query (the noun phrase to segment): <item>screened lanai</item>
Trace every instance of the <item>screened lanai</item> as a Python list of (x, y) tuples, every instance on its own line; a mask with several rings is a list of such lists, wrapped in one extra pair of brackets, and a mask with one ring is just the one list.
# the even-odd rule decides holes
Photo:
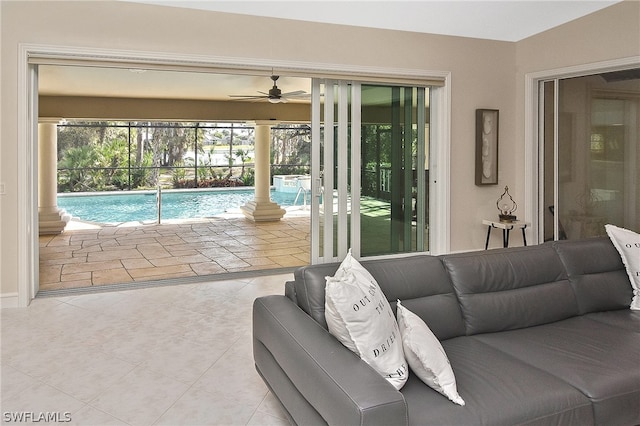
[[(161, 193), (164, 199), (179, 191), (228, 190), (238, 189), (255, 194), (257, 181), (264, 180), (268, 189), (273, 186), (272, 176), (306, 175), (309, 167), (309, 106), (303, 95), (277, 105), (267, 99), (230, 99), (233, 94), (260, 95), (275, 82), (268, 76), (176, 72), (152, 70), (41, 65), (39, 69), (40, 156), (44, 161), (53, 144), (52, 161), (39, 163), (40, 269), (40, 287), (42, 291), (74, 287), (85, 287), (171, 279), (181, 279), (250, 271), (292, 268), (309, 262), (308, 212), (301, 197), (297, 207), (289, 205), (287, 211), (275, 205), (276, 214), (287, 217), (274, 223), (262, 223), (262, 210), (250, 211), (258, 220), (248, 220), (238, 206), (202, 211), (199, 217), (175, 218), (164, 209), (142, 218), (110, 219), (106, 208), (107, 217), (97, 218), (79, 216), (57, 204), (63, 197), (110, 193)], [(309, 79), (281, 78), (277, 83), (285, 93), (296, 92), (299, 96), (308, 93)], [(267, 127), (267, 149), (256, 154), (256, 127)], [(259, 162), (267, 167), (267, 178), (256, 176)], [(125, 210), (135, 203), (128, 202), (114, 209)]]
[[(308, 201), (320, 198), (320, 230), (315, 241), (324, 241), (325, 255), (333, 244), (326, 237), (357, 233), (362, 239), (358, 246), (363, 257), (428, 251), (429, 161), (429, 88), (393, 85), (339, 83), (357, 92), (358, 124), (332, 124), (330, 104), (339, 112), (343, 101), (332, 97), (331, 90), (317, 92), (316, 105), (325, 105), (323, 115), (316, 123), (330, 122), (317, 137), (320, 149), (336, 158), (335, 166), (323, 162), (313, 195), (308, 192), (311, 153), (309, 136), (310, 106), (304, 99), (307, 89), (284, 88), (288, 79), (272, 79), (273, 87), (269, 91), (255, 90), (258, 96), (228, 95), (233, 90), (217, 88), (218, 99), (156, 99), (144, 90), (147, 80), (139, 80), (141, 87), (131, 88), (140, 98), (125, 97), (124, 92), (91, 96), (55, 92), (46, 84), (40, 85), (40, 114), (48, 117), (65, 116), (65, 120), (43, 119), (40, 123), (41, 147), (56, 146), (54, 160), (43, 161), (39, 168), (41, 210), (59, 211), (60, 221), (68, 224), (61, 237), (50, 237), (41, 219), (41, 284), (59, 288), (74, 285), (104, 285), (117, 276), (123, 282), (147, 282), (159, 279), (179, 279), (230, 273), (295, 267), (313, 261), (313, 236)], [(253, 185), (254, 199), (220, 212), (209, 211), (179, 224), (159, 213), (157, 222), (143, 219), (113, 221), (86, 218), (69, 222), (61, 201), (70, 193), (147, 191), (161, 201), (171, 191), (232, 190)], [(277, 178), (292, 177), (308, 181), (302, 200), (288, 205), (272, 200), (273, 186), (278, 191)], [(284, 93), (296, 94), (295, 101), (273, 101), (272, 96), (281, 82)], [(359, 131), (340, 148), (341, 128)], [(360, 150), (362, 165), (346, 165), (342, 162)], [(119, 78), (144, 75), (150, 71), (118, 70)], [(359, 176), (360, 182), (344, 186), (342, 175)], [(340, 256), (340, 242), (337, 251), (322, 260), (327, 262)], [(39, 76), (46, 77), (55, 67), (44, 66)], [(82, 83), (87, 77), (82, 69), (76, 77)], [(151, 82), (164, 72), (151, 71)], [(332, 143), (335, 149), (346, 150), (343, 155), (329, 149)], [(328, 80), (322, 88), (338, 88)], [(352, 227), (347, 234), (340, 231), (345, 224)], [(64, 260), (62, 252), (71, 253), (71, 261)], [(94, 140), (92, 150), (82, 141)], [(241, 92), (252, 93), (248, 85)], [(78, 265), (91, 262), (102, 265)], [(194, 224), (195, 219), (208, 224)]]

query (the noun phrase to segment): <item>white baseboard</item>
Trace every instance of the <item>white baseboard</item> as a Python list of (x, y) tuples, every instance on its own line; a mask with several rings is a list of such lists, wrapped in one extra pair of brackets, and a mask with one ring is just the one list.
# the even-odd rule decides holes
[(15, 308), (19, 307), (18, 298), (18, 294), (19, 293), (15, 292), (13, 293), (9, 293), (1, 294), (0, 297), (0, 309), (9, 308)]

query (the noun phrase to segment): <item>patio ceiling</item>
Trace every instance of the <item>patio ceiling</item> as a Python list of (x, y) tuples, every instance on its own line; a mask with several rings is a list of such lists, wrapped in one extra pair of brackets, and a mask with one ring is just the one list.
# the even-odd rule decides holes
[[(116, 98), (214, 100), (225, 101), (230, 100), (229, 95), (245, 95), (250, 96), (261, 95), (257, 91), (268, 92), (273, 83), (268, 74), (259, 76), (184, 72), (151, 70), (133, 70), (122, 68), (110, 68), (46, 65), (41, 65), (39, 69), (39, 94), (45, 96), (84, 96)], [(311, 79), (281, 76), (277, 83), (283, 93), (298, 90), (311, 91)]]

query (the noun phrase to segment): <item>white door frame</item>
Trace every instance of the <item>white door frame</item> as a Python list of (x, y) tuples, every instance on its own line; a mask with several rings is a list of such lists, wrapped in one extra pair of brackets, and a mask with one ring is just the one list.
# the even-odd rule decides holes
[(541, 243), (544, 239), (542, 223), (544, 213), (541, 209), (543, 192), (543, 175), (541, 171), (542, 145), (540, 141), (541, 132), (540, 127), (543, 123), (540, 118), (539, 103), (540, 99), (539, 84), (544, 81), (567, 78), (577, 77), (632, 68), (640, 66), (640, 55), (625, 58), (579, 65), (525, 74), (525, 177), (525, 204), (531, 207), (525, 211), (525, 221), (532, 223), (532, 234), (536, 239), (535, 243)]
[(444, 80), (445, 86), (435, 89), (432, 94), (433, 110), (432, 136), (435, 150), (432, 176), (434, 203), (437, 207), (430, 220), (437, 220), (437, 231), (432, 233), (431, 249), (434, 254), (449, 251), (449, 170), (451, 73), (447, 71), (358, 66), (335, 64), (194, 55), (166, 52), (150, 52), (20, 43), (18, 47), (17, 106), (18, 184), (18, 254), (17, 277), (18, 283), (17, 306), (26, 307), (35, 296), (38, 288), (38, 257), (37, 144), (37, 82), (34, 63), (56, 63), (134, 68), (143, 67), (167, 70), (198, 70), (204, 72), (229, 71), (248, 74), (258, 71), (269, 72), (274, 68), (293, 75), (310, 77), (317, 76), (328, 78), (349, 76), (364, 80), (368, 78), (395, 80), (404, 79), (416, 82), (427, 82), (436, 79)]

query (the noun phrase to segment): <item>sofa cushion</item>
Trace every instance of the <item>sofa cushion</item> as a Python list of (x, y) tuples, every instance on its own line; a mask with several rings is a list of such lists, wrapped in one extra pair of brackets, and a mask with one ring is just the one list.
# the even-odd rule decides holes
[(441, 257), (449, 273), (461, 306), (466, 329), (468, 335), (534, 326), (568, 318), (578, 313), (577, 301), (562, 264), (557, 254), (549, 244), (543, 245), (447, 255)]
[[(437, 337), (441, 340), (463, 335), (465, 331), (459, 304), (447, 272), (438, 256), (416, 255), (398, 259), (387, 259), (365, 260), (360, 262), (376, 280), (393, 308), (397, 299), (403, 300), (404, 305), (423, 319)], [(334, 275), (339, 265), (335, 264), (310, 265), (295, 270), (295, 293), (297, 302), (304, 311), (325, 328), (327, 328), (325, 317), (325, 277)]]
[(296, 300), (300, 308), (327, 330), (327, 325), (325, 317), (325, 296), (326, 276), (334, 275), (339, 265), (339, 263), (331, 264), (312, 265), (299, 268), (294, 271), (294, 275), (295, 279), (294, 283)]
[(633, 294), (630, 283), (620, 256), (608, 237), (599, 237), (575, 241), (567, 240), (554, 242), (553, 246), (566, 268), (568, 276), (577, 299), (580, 314), (629, 308)]
[(411, 369), (424, 383), (445, 396), (458, 405), (465, 405), (464, 401), (457, 392), (455, 376), (446, 354), (439, 341), (424, 322), (416, 315), (402, 306), (401, 301), (397, 301), (397, 318), (406, 359)]
[(605, 227), (607, 233), (619, 253), (624, 264), (634, 293), (630, 306), (634, 310), (640, 310), (640, 234), (627, 229), (617, 227), (608, 223)]
[[(439, 294), (403, 300), (403, 305), (423, 320), (438, 339), (442, 341), (448, 339), (461, 336), (465, 334), (465, 330), (461, 312), (456, 295), (448, 292), (447, 294)], [(395, 302), (391, 302), (391, 306), (395, 308)]]
[(465, 333), (461, 310), (457, 298), (446, 270), (438, 257), (426, 255), (416, 255), (403, 258), (363, 261), (362, 263), (376, 279), (393, 307), (397, 299), (402, 300), (405, 307), (409, 309), (421, 318), (429, 327), (438, 339), (442, 340), (463, 335)]
[(403, 350), (399, 327), (388, 301), (374, 278), (349, 252), (334, 275), (326, 278), (325, 302), (325, 316), (329, 332), (348, 348), (370, 365), (398, 390), (405, 384), (409, 373)]
[(585, 317), (595, 321), (601, 322), (615, 327), (638, 333), (640, 333), (640, 311), (627, 309), (620, 310), (601, 312), (596, 312), (585, 315)]
[[(596, 424), (640, 424), (640, 370), (639, 366), (640, 354), (640, 334), (592, 320), (588, 317), (579, 316), (555, 323), (518, 330), (473, 336), (473, 338), (538, 369), (554, 376), (579, 390), (591, 400), (593, 404)], [(457, 372), (459, 384), (461, 379)]]
[(465, 400), (466, 406), (459, 406), (451, 403), (443, 396), (423, 384), (415, 375), (411, 375), (401, 392), (404, 396), (408, 407), (409, 424), (422, 425), (462, 425), (569, 424), (580, 425), (593, 424), (591, 402), (577, 390), (568, 384), (472, 338), (461, 337), (442, 342), (456, 375), (458, 391)]

